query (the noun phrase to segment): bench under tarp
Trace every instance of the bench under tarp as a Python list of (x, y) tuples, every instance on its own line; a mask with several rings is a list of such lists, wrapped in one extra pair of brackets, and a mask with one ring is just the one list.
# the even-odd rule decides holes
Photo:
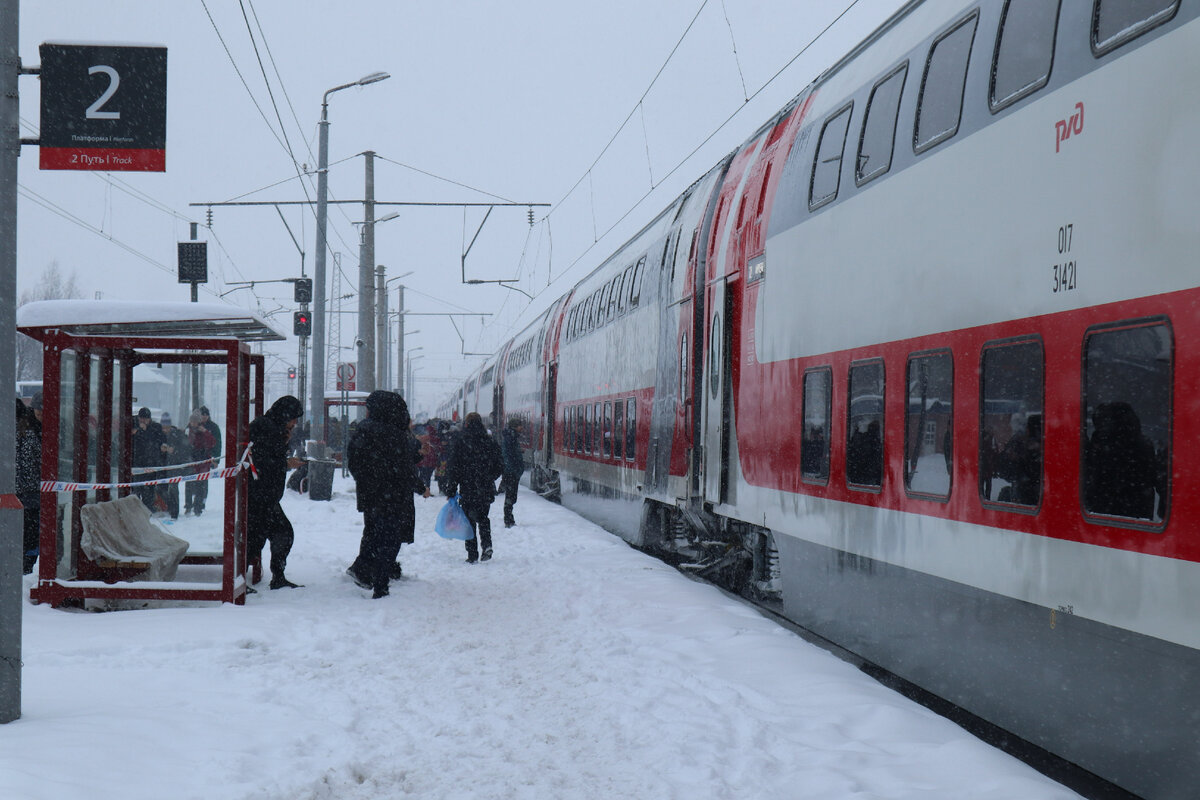
[(173, 581), (190, 543), (169, 533), (151, 517), (150, 512), (137, 496), (129, 495), (121, 499), (84, 505), (80, 512), (83, 529), (80, 545), (85, 555), (97, 565), (139, 570), (136, 580), (159, 581)]

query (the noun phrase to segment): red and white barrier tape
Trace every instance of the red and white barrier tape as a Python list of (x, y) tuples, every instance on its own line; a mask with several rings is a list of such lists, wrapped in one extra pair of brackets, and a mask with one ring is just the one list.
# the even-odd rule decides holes
[(146, 467), (135, 467), (131, 469), (131, 474), (135, 475), (161, 472), (168, 469), (179, 469), (191, 467), (196, 467), (209, 464), (218, 459), (210, 458), (203, 460), (185, 463)]
[[(249, 469), (256, 475), (250, 455), (251, 446), (248, 445), (237, 464), (228, 468), (189, 475), (136, 482), (102, 483), (93, 483), (54, 481), (41, 481), (40, 486), (42, 492), (84, 491), (102, 489), (116, 489), (158, 485), (175, 484), (194, 481), (202, 481), (232, 477), (244, 469)], [(164, 471), (161, 468), (153, 471)]]

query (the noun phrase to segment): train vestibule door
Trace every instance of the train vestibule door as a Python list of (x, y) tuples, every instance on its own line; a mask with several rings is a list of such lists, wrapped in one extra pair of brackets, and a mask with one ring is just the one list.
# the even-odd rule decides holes
[(552, 469), (554, 454), (556, 411), (557, 362), (551, 362), (547, 367), (544, 407), (545, 437), (543, 445), (544, 449), (544, 463), (547, 469)]
[(698, 400), (701, 406), (702, 440), (703, 495), (706, 502), (717, 504), (727, 502), (729, 477), (728, 466), (729, 436), (730, 366), (729, 296), (725, 277), (721, 276), (706, 287), (705, 307), (708, 313), (705, 327), (703, 369)]

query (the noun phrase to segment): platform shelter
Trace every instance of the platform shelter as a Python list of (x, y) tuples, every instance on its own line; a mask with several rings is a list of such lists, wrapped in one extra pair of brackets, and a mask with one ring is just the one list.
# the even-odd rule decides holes
[[(247, 452), (249, 419), (264, 412), (264, 356), (251, 354), (249, 342), (281, 341), (284, 337), (256, 315), (220, 304), (54, 300), (26, 304), (17, 311), (17, 330), (42, 344), (43, 382), (41, 532), (37, 582), (30, 595), (35, 602), (80, 604), (86, 600), (209, 600), (242, 604), (247, 591), (246, 518), (252, 453)], [(221, 428), (220, 459), (171, 465), (170, 469), (134, 466), (132, 441), (137, 408), (151, 407), (156, 423), (168, 415), (183, 429), (198, 398)], [(127, 520), (145, 534), (146, 552), (115, 556), (96, 545), (105, 526), (124, 527)], [(167, 386), (165, 393), (155, 397), (134, 395), (135, 375), (160, 370), (173, 380), (137, 381), (139, 386)], [(155, 567), (164, 544), (176, 550), (174, 562), (166, 572)], [(136, 503), (109, 504), (132, 493), (148, 499), (145, 509)], [(190, 514), (169, 503), (183, 496), (198, 509)], [(208, 490), (203, 501), (193, 498), (205, 486)]]

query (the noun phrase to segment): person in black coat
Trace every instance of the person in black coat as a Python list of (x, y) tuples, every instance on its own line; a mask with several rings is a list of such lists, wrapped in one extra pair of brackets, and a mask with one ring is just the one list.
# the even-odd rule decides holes
[(478, 537), (478, 543), (474, 537), (466, 542), (467, 562), (474, 563), (481, 558), (486, 561), (492, 557), (491, 527), (488, 513), (496, 494), (495, 481), (503, 473), (503, 464), (499, 446), (490, 438), (478, 413), (472, 412), (465, 417), (463, 432), (454, 440), (446, 471), (447, 495), (460, 494), (460, 503)]
[(366, 398), (367, 417), (357, 428), (347, 447), (347, 465), (356, 482), (357, 508), (363, 514), (364, 526), (359, 555), (347, 571), (359, 586), (373, 589), (373, 598), (387, 597), (389, 579), (395, 575), (396, 558), (402, 544), (414, 542), (415, 510), (413, 495), (431, 496), (428, 489), (418, 476), (417, 465), (420, 459), (419, 444), (409, 430), (411, 420), (406, 404), (401, 396), (393, 392), (376, 390)]
[(285, 577), (286, 562), (294, 541), (294, 531), (280, 504), (284, 492), (287, 469), (299, 466), (302, 460), (287, 456), (290, 435), (302, 413), (302, 406), (298, 398), (288, 395), (278, 399), (265, 414), (254, 420), (249, 427), (249, 436), (252, 447), (251, 456), (257, 475), (249, 481), (248, 506), (248, 559), (252, 562), (260, 562), (265, 544), (271, 542), (271, 589), (300, 588)]
[(501, 490), (504, 494), (504, 523), (506, 528), (511, 527), (515, 524), (513, 508), (517, 500), (519, 481), (525, 469), (524, 457), (520, 437), (524, 422), (518, 417), (511, 417), (502, 435), (503, 474), (501, 484)]
[(41, 417), (42, 409), (42, 395), (39, 391), (34, 397), (29, 408), (17, 397), (15, 457), (16, 464), (15, 493), (23, 508), (23, 574), (31, 573), (39, 555), (40, 545), (40, 516), (41, 494), (40, 490), (42, 435)]
[[(152, 420), (152, 413), (148, 407), (141, 407), (137, 414), (135, 427), (132, 434), (132, 466), (136, 468), (159, 467), (162, 463), (164, 438), (161, 426)], [(153, 514), (156, 510), (157, 488), (153, 485), (133, 487), (133, 491)], [(156, 471), (136, 473), (133, 479), (137, 482), (144, 482), (158, 479), (161, 475)]]

